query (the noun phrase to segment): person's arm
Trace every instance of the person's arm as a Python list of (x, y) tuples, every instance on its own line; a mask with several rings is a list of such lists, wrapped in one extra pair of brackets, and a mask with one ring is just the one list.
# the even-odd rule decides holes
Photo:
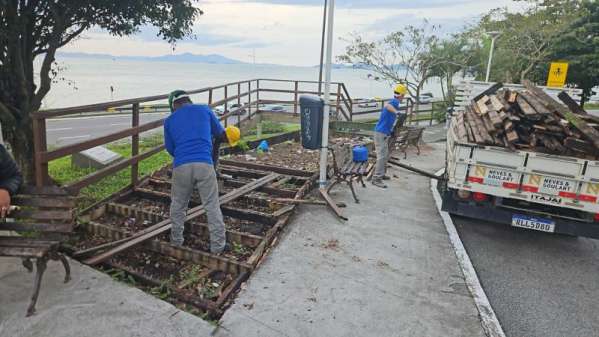
[(8, 213), (11, 203), (11, 196), (15, 195), (23, 182), (22, 176), (15, 162), (2, 145), (0, 145), (0, 217), (4, 218)]
[(173, 157), (174, 157), (174, 144), (172, 140), (171, 136), (168, 129), (168, 126), (165, 121), (164, 128), (164, 137), (165, 147), (168, 153)]
[(213, 140), (212, 153), (212, 157), (213, 163), (215, 170), (217, 169), (219, 156), (219, 152), (221, 143), (227, 141), (225, 130), (216, 116), (209, 106), (206, 106), (209, 112), (210, 118), (211, 133)]
[(396, 109), (389, 101), (388, 103), (386, 103), (384, 107), (390, 112), (394, 114), (398, 114), (399, 112), (399, 108)]

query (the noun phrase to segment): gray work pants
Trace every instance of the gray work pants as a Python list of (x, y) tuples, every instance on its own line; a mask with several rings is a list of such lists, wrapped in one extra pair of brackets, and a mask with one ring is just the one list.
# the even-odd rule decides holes
[(187, 163), (179, 166), (173, 169), (170, 215), (172, 223), (171, 236), (171, 242), (175, 244), (181, 245), (184, 240), (183, 236), (184, 224), (190, 198), (195, 186), (198, 191), (207, 216), (210, 238), (210, 249), (212, 253), (219, 253), (223, 251), (226, 242), (225, 227), (219, 201), (219, 195), (216, 174), (213, 166), (206, 163)]
[(376, 161), (375, 170), (373, 175), (373, 179), (382, 179), (386, 172), (386, 167), (389, 157), (388, 138), (390, 137), (385, 134), (375, 131), (374, 134), (374, 138), (376, 157)]

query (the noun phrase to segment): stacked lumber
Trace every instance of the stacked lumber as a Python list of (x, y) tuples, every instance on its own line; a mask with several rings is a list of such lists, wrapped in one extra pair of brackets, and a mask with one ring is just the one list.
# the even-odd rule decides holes
[(551, 154), (571, 156), (587, 159), (599, 159), (599, 117), (587, 114), (581, 107), (564, 92), (558, 96), (567, 106), (562, 105), (550, 97), (541, 90), (527, 82), (523, 90), (498, 89), (497, 85), (472, 100), (471, 104), (465, 107), (465, 111), (458, 114), (454, 119), (456, 134), (459, 141), (509, 148), (513, 150), (524, 150)]

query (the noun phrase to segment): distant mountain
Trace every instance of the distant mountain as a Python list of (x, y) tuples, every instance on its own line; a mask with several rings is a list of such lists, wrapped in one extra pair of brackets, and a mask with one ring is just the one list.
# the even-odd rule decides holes
[(141, 61), (164, 62), (195, 63), (222, 64), (243, 64), (244, 62), (229, 58), (218, 54), (200, 55), (190, 53), (186, 53), (173, 55), (165, 55), (156, 57), (134, 56), (117, 56), (105, 54), (81, 53), (77, 52), (63, 52), (58, 53), (58, 57), (88, 58), (99, 59), (128, 60)]

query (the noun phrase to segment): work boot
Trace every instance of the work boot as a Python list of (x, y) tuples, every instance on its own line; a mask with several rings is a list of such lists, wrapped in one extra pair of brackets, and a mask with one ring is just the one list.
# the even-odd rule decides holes
[(380, 178), (373, 178), (372, 183), (372, 185), (382, 188), (387, 188), (387, 185), (383, 183), (382, 179)]
[(222, 251), (218, 252), (211, 252), (215, 255), (221, 255), (232, 250), (232, 246), (227, 242), (224, 247)]

